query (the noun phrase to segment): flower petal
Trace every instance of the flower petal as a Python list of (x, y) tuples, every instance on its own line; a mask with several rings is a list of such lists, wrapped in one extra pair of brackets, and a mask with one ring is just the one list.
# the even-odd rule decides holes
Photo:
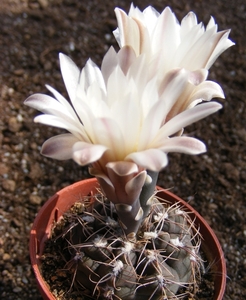
[(75, 112), (74, 111), (71, 106), (66, 100), (61, 104), (60, 102), (53, 98), (47, 95), (37, 93), (32, 95), (25, 100), (24, 103), (26, 105), (40, 111), (44, 113), (51, 114), (58, 116), (65, 115), (69, 118), (78, 119)]
[(73, 158), (79, 165), (84, 166), (94, 162), (101, 158), (104, 153), (107, 149), (107, 147), (102, 145), (95, 145), (79, 141), (80, 142), (75, 143), (73, 147)]
[(196, 14), (194, 12), (190, 12), (182, 19), (181, 24), (181, 29), (180, 27), (181, 36), (184, 38), (188, 32), (189, 33), (193, 28), (201, 28), (201, 23), (198, 27), (197, 24), (198, 24)]
[(105, 83), (107, 84), (108, 79), (113, 70), (117, 64), (118, 62), (117, 55), (115, 49), (111, 46), (103, 58), (101, 66), (101, 72), (102, 72)]
[(184, 91), (187, 85), (189, 73), (183, 69), (179, 70), (180, 69), (170, 71), (165, 78), (162, 83), (160, 89), (161, 96), (158, 97), (158, 101), (154, 101), (158, 95), (155, 94), (155, 91), (153, 92), (151, 97), (149, 95), (149, 101), (153, 101), (154, 105), (149, 109), (148, 114), (144, 117), (141, 133), (140, 135), (138, 149), (143, 150), (155, 136), (165, 120), (169, 112), (173, 106), (178, 104), (177, 102), (180, 96), (180, 101), (183, 101)]
[(206, 152), (206, 148), (205, 144), (197, 139), (189, 137), (181, 136), (177, 137), (168, 138), (163, 140), (163, 144), (159, 146), (159, 150), (160, 149), (167, 153), (170, 152), (179, 152), (188, 154), (195, 155)]
[(134, 62), (136, 59), (136, 55), (132, 47), (128, 46), (125, 46), (119, 50), (118, 55), (117, 54), (119, 64), (124, 74), (126, 75), (131, 66)]
[(190, 72), (189, 77), (189, 82), (194, 85), (197, 86), (206, 80), (208, 75), (208, 70), (204, 69), (198, 69), (200, 70), (192, 71)]
[(42, 144), (41, 154), (48, 157), (60, 160), (64, 160), (71, 159), (73, 155), (73, 149), (72, 151), (73, 146), (78, 140), (76, 137), (71, 134), (67, 133), (68, 134), (63, 134), (55, 136), (51, 138), (44, 142), (43, 146)]
[(86, 91), (90, 85), (94, 84), (92, 83), (97, 83), (100, 88), (104, 91), (106, 91), (104, 79), (100, 70), (98, 66), (90, 59), (89, 58), (86, 64), (81, 73), (80, 85), (81, 84), (83, 84), (83, 89)]
[(230, 32), (230, 30), (226, 30), (220, 39), (213, 51), (208, 61), (207, 60), (206, 68), (208, 69), (212, 66), (215, 61), (225, 50), (234, 45), (235, 45), (235, 43), (231, 41), (228, 37)]
[(110, 75), (108, 79), (107, 86), (107, 103), (109, 107), (113, 107), (113, 105), (124, 99), (125, 95), (127, 94), (129, 81), (128, 81), (121, 68), (117, 65)]
[(146, 171), (142, 171), (139, 173), (126, 183), (125, 188), (125, 190), (127, 194), (130, 199), (134, 199), (139, 198), (141, 191), (146, 179), (146, 175), (147, 175)]
[(62, 105), (71, 115), (74, 115), (75, 114), (74, 109), (67, 100), (67, 99), (64, 98), (60, 93), (50, 86), (49, 85), (45, 85), (46, 87)]
[(162, 151), (158, 149), (147, 149), (147, 150), (131, 153), (124, 159), (135, 162), (138, 165), (148, 170), (158, 172), (166, 166), (168, 162), (167, 157), (167, 155)]
[[(129, 152), (135, 151), (138, 141), (139, 131), (141, 127), (141, 110), (137, 101), (129, 91), (129, 94), (121, 99), (115, 103), (112, 109), (112, 116), (117, 116), (116, 120), (124, 138), (123, 142), (125, 147), (126, 151)], [(137, 99), (137, 94), (136, 97)]]
[[(157, 21), (157, 23), (152, 36), (151, 45), (155, 52), (157, 52), (161, 51), (161, 56), (159, 57), (165, 59), (166, 63), (168, 63), (171, 61), (174, 54), (174, 49), (176, 49), (180, 41), (179, 32), (180, 26), (177, 21), (175, 14), (173, 13), (169, 7), (166, 7), (160, 15)], [(163, 48), (163, 44), (161, 41), (165, 43)]]
[(69, 97), (71, 100), (73, 102), (75, 98), (77, 88), (78, 82), (79, 84), (80, 71), (79, 69), (73, 61), (67, 56), (61, 53), (59, 54), (60, 62), (60, 66), (62, 75)]
[[(202, 68), (206, 68), (207, 65), (210, 59), (215, 48), (223, 36), (225, 32), (217, 32), (215, 35), (212, 28), (207, 31), (205, 31), (203, 35), (191, 46), (189, 50), (186, 54), (182, 63), (182, 67), (192, 70), (194, 70)], [(190, 37), (189, 42), (191, 42), (195, 38), (191, 36)], [(179, 52), (180, 51), (182, 53), (180, 48)]]
[(184, 111), (174, 117), (164, 124), (160, 130), (154, 142), (152, 143), (161, 143), (161, 140), (174, 134), (179, 131), (183, 128), (217, 111), (222, 108), (222, 105), (216, 102), (211, 102), (207, 103), (201, 104), (190, 109)]
[(57, 100), (47, 95), (39, 94), (35, 94), (27, 98), (24, 103), (28, 106), (36, 109), (45, 113), (34, 118), (34, 122), (52, 126), (65, 129), (69, 131), (79, 138), (82, 138), (85, 142), (89, 141), (88, 137), (86, 133), (83, 125), (77, 115), (68, 101), (52, 88), (48, 87), (51, 92), (60, 99)]
[(161, 98), (162, 102), (167, 102), (166, 105), (166, 112), (167, 114), (179, 97), (184, 91), (187, 85), (187, 83), (190, 77), (190, 73), (188, 72), (184, 69), (175, 69), (169, 72), (168, 72), (166, 76), (162, 82), (159, 88), (160, 100)]
[(101, 179), (104, 183), (104, 184), (109, 186), (111, 190), (111, 193), (114, 193), (115, 191), (115, 189), (112, 183), (108, 177), (105, 172), (103, 172), (99, 169), (95, 167), (94, 168), (94, 164), (91, 165), (93, 166), (88, 168), (90, 175), (94, 176), (100, 181)]
[(106, 167), (110, 170), (114, 170), (112, 171), (119, 176), (126, 176), (131, 175), (138, 172), (139, 171), (137, 166), (135, 163), (127, 161), (119, 161), (117, 162), (111, 162), (107, 163)]
[(33, 119), (35, 123), (40, 123), (45, 125), (49, 125), (54, 127), (61, 128), (65, 129), (70, 132), (78, 138), (85, 140), (83, 141), (88, 141), (88, 137), (84, 129), (83, 125), (78, 123), (71, 120), (66, 116), (62, 116), (62, 113), (59, 117), (54, 115), (42, 114), (44, 115), (39, 115)]
[(125, 150), (124, 137), (116, 121), (112, 119), (106, 118), (99, 118), (95, 119), (92, 125), (93, 130), (95, 138), (94, 143), (97, 144), (106, 146), (110, 151), (108, 152), (110, 156), (110, 160), (113, 161), (118, 160), (120, 161), (124, 159), (126, 151)]
[(131, 45), (137, 55), (141, 54), (140, 53), (140, 37), (139, 39), (140, 34), (139, 27), (137, 23), (132, 19), (127, 16), (127, 15), (122, 9), (116, 8), (115, 11), (116, 16), (118, 24), (118, 27), (113, 33), (116, 38), (117, 42), (118, 42), (120, 47), (122, 47), (126, 45)]
[(200, 100), (209, 101), (214, 98), (225, 98), (224, 93), (220, 85), (212, 81), (204, 81), (195, 88), (190, 96), (190, 103), (191, 103), (196, 100)]

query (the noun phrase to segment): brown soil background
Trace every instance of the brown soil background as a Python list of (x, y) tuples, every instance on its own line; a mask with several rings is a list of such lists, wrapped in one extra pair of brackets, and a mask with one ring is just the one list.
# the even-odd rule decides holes
[[(128, 11), (131, 1), (111, 0), (100, 1), (96, 0), (87, 1), (73, 0), (0, 0), (0, 158), (0, 281), (0, 299), (40, 299), (30, 265), (28, 247), (29, 231), (36, 214), (47, 198), (63, 187), (88, 176), (86, 168), (81, 168), (71, 161), (60, 162), (42, 157), (39, 153), (40, 147), (44, 141), (61, 130), (34, 124), (32, 120), (37, 112), (22, 105), (25, 98), (35, 92), (47, 93), (44, 85), (48, 83), (60, 91), (65, 93), (58, 66), (58, 52), (67, 53), (82, 68), (89, 56), (99, 65), (105, 52), (112, 43), (117, 47), (111, 32), (117, 27), (113, 7), (118, 6)], [(210, 71), (210, 79), (217, 81), (225, 90), (226, 100), (218, 100), (225, 106), (220, 112), (198, 123), (187, 128), (186, 132), (203, 140), (207, 144), (208, 150), (206, 154), (196, 157), (177, 154), (170, 155), (170, 164), (160, 175), (158, 184), (165, 188), (171, 188), (173, 192), (188, 201), (207, 219), (219, 238), (226, 256), (228, 272), (227, 290), (224, 299), (242, 300), (246, 298), (246, 226), (245, 222), (246, 214), (245, 200), (246, 192), (246, 113), (245, 106), (246, 96), (245, 92), (246, 78), (246, 41), (245, 37), (246, 19), (246, 0), (205, 0), (152, 0), (137, 0), (133, 3), (142, 9), (150, 4), (160, 11), (168, 5), (174, 10), (179, 20), (191, 10), (196, 13), (200, 21), (208, 22), (210, 15), (214, 16), (221, 30), (231, 28), (231, 39), (237, 43), (221, 56)]]

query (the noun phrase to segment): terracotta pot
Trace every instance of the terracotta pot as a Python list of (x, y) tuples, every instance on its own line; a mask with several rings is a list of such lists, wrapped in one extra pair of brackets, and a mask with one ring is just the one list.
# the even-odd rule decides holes
[[(73, 204), (84, 196), (88, 196), (91, 192), (95, 192), (99, 185), (96, 179), (92, 178), (75, 183), (63, 189), (58, 192), (48, 200), (38, 213), (36, 217), (31, 230), (29, 247), (31, 263), (35, 274), (39, 289), (43, 299), (48, 300), (55, 299), (44, 279), (42, 277), (39, 267), (41, 262), (40, 259), (44, 250), (45, 242), (50, 237), (50, 232), (54, 222), (59, 220), (63, 213), (70, 209)], [(203, 238), (201, 246), (208, 260), (212, 262), (212, 273), (214, 274), (215, 290), (215, 294), (212, 300), (222, 300), (226, 284), (226, 266), (223, 252), (216, 236), (206, 221), (188, 204), (183, 200), (170, 192), (157, 186), (158, 196), (173, 203), (179, 202), (185, 209), (185, 210), (190, 212), (190, 216), (195, 219), (195, 223), (200, 230), (200, 232)]]

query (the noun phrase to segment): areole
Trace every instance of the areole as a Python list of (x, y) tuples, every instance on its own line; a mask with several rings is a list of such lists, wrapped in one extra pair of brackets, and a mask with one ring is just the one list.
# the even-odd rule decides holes
[[(43, 298), (46, 300), (56, 299), (49, 289), (49, 288), (42, 276), (40, 270), (41, 258), (45, 245), (46, 240), (49, 238), (54, 221), (58, 221), (61, 217), (73, 204), (84, 196), (88, 196), (91, 192), (95, 192), (100, 186), (95, 178), (91, 179), (83, 180), (73, 184), (59, 191), (47, 201), (38, 213), (31, 230), (29, 248), (32, 267), (37, 281), (38, 287)], [(203, 237), (201, 246), (209, 262), (212, 262), (212, 271), (214, 278), (214, 284), (215, 290), (213, 300), (222, 300), (225, 291), (226, 281), (226, 266), (223, 252), (216, 236), (206, 221), (202, 218), (200, 214), (193, 209), (190, 205), (183, 200), (172, 193), (157, 186), (158, 196), (159, 197), (168, 201), (172, 204), (178, 202), (190, 215)]]

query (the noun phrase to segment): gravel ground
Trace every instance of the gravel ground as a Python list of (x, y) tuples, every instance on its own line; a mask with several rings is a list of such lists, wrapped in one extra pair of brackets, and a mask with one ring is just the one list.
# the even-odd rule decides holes
[[(96, 0), (87, 1), (73, 0), (1, 0), (0, 11), (0, 144), (0, 233), (0, 299), (40, 299), (30, 265), (28, 249), (29, 231), (36, 214), (47, 198), (63, 187), (88, 176), (86, 168), (79, 168), (73, 161), (59, 162), (42, 157), (38, 152), (44, 140), (61, 131), (56, 129), (34, 124), (32, 120), (37, 112), (22, 105), (26, 97), (35, 92), (46, 92), (44, 85), (48, 83), (57, 89), (65, 92), (59, 71), (58, 60), (58, 52), (67, 53), (81, 68), (89, 57), (99, 64), (105, 52), (111, 44), (116, 45), (112, 33), (116, 26), (114, 7), (119, 6), (128, 10), (131, 1), (109, 0), (102, 1)], [(206, 218), (220, 239), (227, 260), (228, 276), (227, 290), (224, 299), (242, 300), (246, 298), (246, 226), (245, 222), (246, 214), (245, 200), (246, 190), (246, 156), (245, 152), (246, 132), (245, 116), (246, 54), (245, 28), (246, 24), (246, 0), (223, 1), (201, 0), (156, 0), (150, 1), (141, 0), (133, 2), (142, 9), (150, 4), (160, 11), (169, 4), (180, 19), (191, 9), (198, 15), (198, 19), (207, 23), (211, 14), (219, 24), (219, 29), (232, 28), (231, 38), (237, 45), (226, 51), (210, 70), (210, 78), (222, 85), (226, 95), (226, 100), (219, 100), (225, 108), (219, 112), (198, 123), (187, 128), (187, 132), (205, 141), (208, 147), (208, 153), (197, 157), (175, 154), (170, 155), (170, 164), (160, 175), (158, 184), (165, 188), (171, 188), (173, 192), (188, 201)]]

